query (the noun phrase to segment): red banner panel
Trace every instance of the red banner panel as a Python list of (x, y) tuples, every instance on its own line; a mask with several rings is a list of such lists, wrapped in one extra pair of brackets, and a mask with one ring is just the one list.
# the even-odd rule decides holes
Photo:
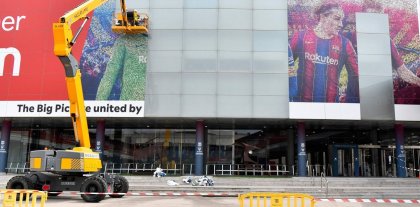
[[(65, 76), (63, 66), (57, 57), (53, 54), (53, 36), (52, 27), (53, 23), (58, 21), (61, 16), (83, 2), (82, 0), (65, 0), (61, 1), (53, 0), (16, 0), (12, 2), (8, 1), (2, 0), (0, 11), (0, 85), (1, 91), (0, 96), (0, 100), (67, 100), (67, 90), (65, 84)], [(73, 54), (79, 59), (86, 37), (88, 25), (79, 38), (80, 42), (73, 47)], [(76, 23), (72, 25), (73, 31), (76, 31), (80, 23)]]

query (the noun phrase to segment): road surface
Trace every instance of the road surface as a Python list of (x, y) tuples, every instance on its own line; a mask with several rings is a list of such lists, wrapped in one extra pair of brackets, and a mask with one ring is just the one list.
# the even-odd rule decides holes
[[(121, 207), (125, 206), (134, 207), (239, 207), (239, 203), (237, 197), (211, 197), (189, 196), (128, 196), (121, 198), (109, 198), (109, 197), (98, 203), (86, 203), (78, 196), (69, 196), (60, 195), (60, 196), (47, 198), (46, 207)], [(373, 203), (355, 202), (357, 203), (345, 202), (317, 201), (315, 206), (318, 207), (410, 207), (419, 206), (419, 204), (410, 204), (404, 203), (400, 204), (392, 203)]]

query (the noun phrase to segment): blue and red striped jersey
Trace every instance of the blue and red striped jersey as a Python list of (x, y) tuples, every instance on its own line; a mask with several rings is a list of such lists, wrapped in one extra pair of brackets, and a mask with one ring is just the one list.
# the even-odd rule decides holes
[[(359, 103), (359, 98), (358, 69), (356, 53), (350, 41), (341, 35), (337, 35), (330, 39), (322, 39), (316, 36), (313, 30), (303, 32), (295, 33), (290, 42), (290, 46), (295, 60), (299, 58), (299, 65), (297, 73), (298, 96), (292, 99), (297, 102), (336, 102)], [(340, 92), (340, 84), (339, 82), (341, 70), (345, 67), (348, 73), (348, 78), (346, 90)]]

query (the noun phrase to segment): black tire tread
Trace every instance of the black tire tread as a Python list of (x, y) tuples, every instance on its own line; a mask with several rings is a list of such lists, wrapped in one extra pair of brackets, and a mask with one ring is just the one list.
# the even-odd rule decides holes
[[(21, 176), (14, 176), (8, 181), (6, 185), (6, 189), (24, 189), (33, 190), (34, 188), (34, 184), (31, 179), (27, 178), (29, 177)], [(26, 195), (24, 192), (23, 197), (22, 201), (23, 200), (26, 200)], [(19, 184), (23, 187), (21, 188), (16, 188), (16, 185)], [(18, 193), (16, 201), (17, 200), (19, 200), (19, 195)]]
[[(114, 180), (114, 189), (113, 193), (127, 193), (129, 189), (129, 185), (128, 180), (124, 177), (119, 175), (115, 175)], [(121, 198), (125, 195), (109, 195), (110, 197), (115, 198)]]
[[(87, 187), (91, 185), (96, 185), (97, 189), (97, 193), (105, 193), (107, 188), (106, 181), (105, 183), (104, 179), (98, 176), (93, 176), (86, 178), (81, 185), (80, 192), (86, 192)], [(105, 194), (94, 194), (90, 195), (86, 194), (81, 194), (81, 197), (87, 202), (99, 202), (105, 198)]]

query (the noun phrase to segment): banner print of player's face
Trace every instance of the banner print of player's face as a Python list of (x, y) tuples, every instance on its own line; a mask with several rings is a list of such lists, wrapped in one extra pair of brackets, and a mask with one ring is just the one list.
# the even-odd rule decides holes
[(420, 79), (416, 74), (420, 66), (419, 53), (420, 49), (416, 5), (415, 0), (398, 0), (398, 4), (390, 0), (342, 0), (338, 1), (318, 0), (307, 1), (299, 0), (289, 0), (289, 74), (289, 97), (291, 102), (318, 102), (341, 103), (359, 103), (359, 71), (357, 61), (357, 46), (355, 24), (355, 12), (387, 13), (390, 20), (391, 50), (393, 69), (395, 103), (420, 104), (420, 97), (406, 97), (416, 93), (420, 94)]

